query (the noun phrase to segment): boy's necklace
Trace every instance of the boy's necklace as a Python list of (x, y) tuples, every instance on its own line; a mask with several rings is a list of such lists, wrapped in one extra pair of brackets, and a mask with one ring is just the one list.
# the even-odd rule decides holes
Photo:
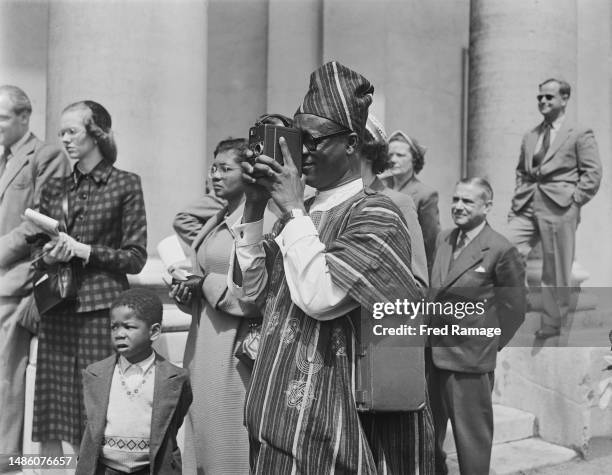
[(143, 373), (142, 378), (138, 385), (134, 388), (130, 389), (127, 383), (127, 380), (121, 370), (119, 371), (120, 377), (121, 386), (129, 398), (132, 399), (136, 397), (140, 394), (143, 387), (147, 380), (147, 376), (148, 376), (153, 365), (152, 365)]

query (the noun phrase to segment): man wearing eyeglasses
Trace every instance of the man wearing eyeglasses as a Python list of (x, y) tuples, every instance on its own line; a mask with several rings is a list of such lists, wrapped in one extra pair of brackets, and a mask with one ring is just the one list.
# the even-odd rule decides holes
[(516, 173), (516, 186), (509, 216), (509, 238), (525, 259), (538, 240), (542, 243), (543, 258), (542, 281), (542, 305), (541, 326), (535, 335), (539, 340), (559, 336), (565, 319), (569, 311), (571, 272), (575, 249), (575, 236), (580, 214), (580, 208), (596, 195), (601, 179), (601, 165), (596, 141), (592, 130), (572, 123), (565, 115), (565, 110), (570, 97), (571, 87), (566, 81), (552, 78), (539, 85), (538, 107), (544, 121), (524, 135)]
[(31, 292), (32, 275), (29, 262), (30, 248), (25, 238), (34, 234), (38, 231), (23, 221), (22, 216), (26, 208), (38, 208), (42, 185), (51, 177), (64, 176), (70, 173), (69, 162), (58, 146), (43, 143), (28, 129), (32, 108), (31, 103), (25, 92), (16, 86), (4, 85), (0, 87), (0, 144), (3, 150), (0, 156), (0, 353), (2, 360), (0, 364), (0, 474), (16, 468), (9, 466), (9, 457), (21, 456), (21, 445), (25, 400), (25, 372), (28, 358), (30, 334), (19, 322), (32, 309)]
[[(245, 420), (250, 439), (252, 474), (381, 473), (385, 458), (368, 444), (356, 409), (355, 392), (356, 352), (359, 344), (355, 330), (362, 308), (371, 312), (375, 302), (421, 299), (420, 290), (410, 270), (410, 250), (408, 232), (400, 211), (386, 196), (364, 189), (360, 171), (359, 150), (374, 89), (366, 78), (333, 60), (311, 74), (309, 90), (294, 117), (294, 124), (303, 134), (302, 167), (297, 171), (284, 139), (279, 139), (285, 163), (283, 167), (267, 156), (259, 156), (255, 165), (243, 164), (243, 178), (248, 185), (243, 223), (233, 228), (236, 244), (235, 263), (230, 288), (241, 299), (262, 302), (264, 318), (261, 343), (246, 400)], [(388, 473), (415, 473), (434, 461), (430, 457), (415, 457), (411, 446), (419, 447), (418, 436), (407, 426), (395, 433), (398, 450)], [(275, 228), (276, 239), (262, 242), (261, 220), (266, 202), (270, 196), (284, 213)], [(317, 189), (316, 197), (303, 203), (304, 182)], [(424, 402), (424, 382), (415, 379), (414, 386)], [(404, 363), (424, 366), (422, 358)], [(433, 448), (432, 441), (421, 441), (421, 447)]]

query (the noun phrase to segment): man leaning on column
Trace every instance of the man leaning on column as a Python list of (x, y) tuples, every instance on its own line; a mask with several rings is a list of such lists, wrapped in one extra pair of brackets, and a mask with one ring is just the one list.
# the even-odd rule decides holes
[(571, 91), (570, 85), (561, 79), (548, 79), (539, 85), (537, 100), (539, 111), (543, 117), (543, 121), (523, 136), (516, 174), (516, 184), (508, 224), (508, 239), (514, 244), (525, 260), (538, 240), (542, 243), (543, 258), (542, 279), (542, 309), (540, 329), (535, 333), (536, 338), (543, 339), (558, 336), (569, 311), (572, 263), (574, 259), (576, 230), (580, 219), (580, 210), (597, 192), (600, 184), (602, 171), (597, 144), (592, 130), (573, 123), (565, 114)]

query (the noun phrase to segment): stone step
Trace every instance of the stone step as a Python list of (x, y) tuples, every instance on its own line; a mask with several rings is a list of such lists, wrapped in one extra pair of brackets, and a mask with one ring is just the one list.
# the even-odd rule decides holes
[(563, 328), (561, 336), (542, 340), (535, 340), (534, 333), (539, 326), (539, 322), (538, 325), (529, 325), (529, 327), (518, 332), (513, 338), (509, 347), (523, 347), (530, 348), (553, 347), (571, 347), (610, 348), (610, 342), (608, 334), (612, 326), (608, 327), (578, 328)]
[[(538, 438), (530, 438), (526, 439), (493, 445), (492, 453), (491, 468), (490, 475), (524, 475), (536, 469), (544, 467), (557, 465), (565, 463), (577, 457), (576, 452), (567, 448), (548, 443)], [(449, 475), (460, 475), (456, 454), (451, 454), (448, 459)]]
[[(493, 443), (497, 444), (529, 438), (534, 436), (535, 432), (535, 416), (527, 412), (506, 406), (495, 404), (493, 405), (494, 417), (494, 438)], [(444, 445), (444, 449), (448, 454), (456, 452), (450, 421), (447, 428), (447, 434)]]
[[(572, 312), (581, 314), (585, 313), (590, 314), (594, 312), (600, 305), (600, 297), (601, 292), (595, 288), (584, 288), (573, 292), (571, 299)], [(528, 300), (532, 310), (536, 311), (542, 309), (542, 302), (541, 287), (530, 287), (528, 295)]]

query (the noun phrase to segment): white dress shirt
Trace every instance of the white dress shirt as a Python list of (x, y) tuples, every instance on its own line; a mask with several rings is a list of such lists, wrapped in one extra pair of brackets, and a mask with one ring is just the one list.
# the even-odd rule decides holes
[[(453, 257), (455, 260), (468, 245), (484, 228), (486, 224), (486, 220), (485, 220), (474, 228), (468, 231), (462, 231), (461, 229), (457, 235), (457, 239), (455, 245), (455, 251)], [(462, 232), (466, 237), (464, 244), (461, 249), (458, 249), (458, 244), (460, 240)]]
[[(276, 239), (282, 255), (286, 281), (289, 288), (292, 301), (309, 316), (319, 320), (328, 320), (342, 316), (358, 306), (357, 302), (350, 298), (346, 292), (333, 283), (325, 257), (325, 246), (320, 240), (315, 226), (310, 216), (302, 216), (290, 220)], [(262, 242), (263, 221), (239, 224), (232, 227), (232, 232), (235, 238), (235, 256), (242, 272), (243, 282), (242, 288), (233, 283), (234, 255), (231, 259), (228, 284), (233, 293), (240, 298), (256, 299), (265, 288), (268, 276), (265, 266), (265, 254)], [(363, 180), (359, 178), (329, 190), (318, 192), (308, 213), (328, 211), (363, 190)]]
[[(549, 148), (553, 144), (556, 137), (561, 127), (562, 127), (565, 116), (563, 113), (555, 121), (551, 123), (549, 144)], [(543, 128), (541, 128), (541, 131), (538, 137), (538, 140), (534, 149), (536, 152), (540, 150), (542, 146), (543, 138)]]

